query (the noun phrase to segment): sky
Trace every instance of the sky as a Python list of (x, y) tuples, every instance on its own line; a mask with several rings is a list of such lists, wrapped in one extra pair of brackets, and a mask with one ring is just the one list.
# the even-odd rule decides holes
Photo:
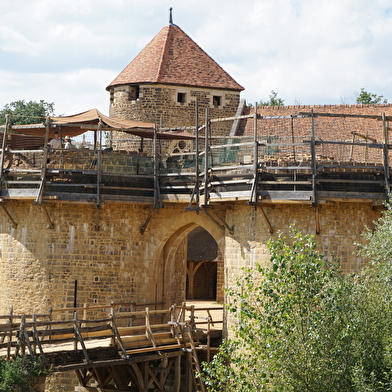
[(173, 21), (245, 88), (241, 95), (250, 103), (268, 100), (273, 89), (286, 105), (354, 104), (361, 89), (382, 96), (392, 104), (392, 0), (0, 0), (0, 109), (8, 103), (19, 100), (54, 102), (56, 115), (69, 115), (96, 108), (105, 114), (109, 112), (109, 94), (105, 89), (162, 28), (169, 24), (169, 8), (173, 7)]

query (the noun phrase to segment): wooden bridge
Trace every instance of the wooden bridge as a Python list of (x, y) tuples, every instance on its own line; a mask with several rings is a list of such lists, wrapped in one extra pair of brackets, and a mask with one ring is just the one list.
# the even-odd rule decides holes
[[(54, 372), (75, 371), (80, 384), (77, 390), (81, 392), (141, 391), (146, 392), (150, 390), (161, 391), (206, 391), (198, 375), (201, 360), (209, 361), (221, 339), (222, 313), (223, 307), (218, 305), (205, 308), (183, 305), (179, 306), (173, 305), (169, 309), (159, 310), (146, 307), (142, 310), (124, 311), (115, 311), (116, 305), (64, 309), (54, 310), (46, 314), (20, 315), (11, 314), (0, 316), (0, 356), (8, 360), (21, 354), (46, 360)], [(88, 312), (95, 315), (88, 317)], [(213, 321), (213, 316), (220, 318)]]

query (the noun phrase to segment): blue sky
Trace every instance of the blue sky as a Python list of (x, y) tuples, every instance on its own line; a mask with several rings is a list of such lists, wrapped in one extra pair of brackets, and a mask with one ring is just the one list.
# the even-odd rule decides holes
[(71, 114), (94, 108), (108, 114), (109, 95), (105, 88), (143, 48), (169, 21), (169, 8), (173, 7), (173, 20), (239, 83), (246, 88), (242, 96), (250, 103), (268, 99), (271, 90), (275, 90), (287, 105), (300, 104), (353, 104), (361, 88), (385, 97), (392, 103), (392, 52), (389, 47), (392, 37), (392, 7), (389, 0), (134, 0), (0, 0), (0, 109), (7, 103), (21, 99), (54, 102), (56, 114)]

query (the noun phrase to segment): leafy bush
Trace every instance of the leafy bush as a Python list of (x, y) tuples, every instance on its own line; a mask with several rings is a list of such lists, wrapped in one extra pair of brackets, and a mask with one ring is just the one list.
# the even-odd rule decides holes
[(392, 294), (391, 287), (386, 287), (385, 282), (390, 280), (380, 279), (374, 268), (365, 268), (359, 275), (343, 275), (337, 262), (330, 262), (317, 252), (313, 238), (293, 230), (289, 239), (280, 234), (277, 240), (268, 242), (271, 257), (269, 265), (244, 270), (244, 276), (237, 280), (237, 288), (228, 290), (229, 305), (228, 309), (236, 319), (233, 336), (222, 345), (220, 352), (209, 364), (203, 364), (203, 379), (209, 391), (240, 391), (351, 392), (392, 391)]
[(39, 358), (33, 359), (27, 356), (19, 356), (12, 360), (0, 360), (0, 392), (14, 392), (16, 387), (19, 387), (21, 391), (26, 392), (33, 391), (31, 384), (31, 382), (35, 377), (46, 376), (49, 372), (48, 364), (43, 359)]

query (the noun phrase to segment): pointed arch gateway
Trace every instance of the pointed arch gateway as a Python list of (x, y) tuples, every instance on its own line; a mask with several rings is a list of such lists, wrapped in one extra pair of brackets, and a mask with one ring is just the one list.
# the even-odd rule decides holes
[(223, 301), (224, 269), (224, 232), (218, 229), (206, 219), (197, 219), (192, 222), (185, 223), (172, 232), (161, 245), (161, 253), (163, 269), (162, 283), (162, 289), (163, 301), (166, 305), (170, 305), (174, 303), (180, 303), (188, 299), (201, 299)]
[(188, 234), (187, 249), (187, 282), (186, 299), (198, 299), (215, 300), (217, 296), (218, 265), (222, 260), (218, 245), (212, 236), (203, 228), (198, 226)]

